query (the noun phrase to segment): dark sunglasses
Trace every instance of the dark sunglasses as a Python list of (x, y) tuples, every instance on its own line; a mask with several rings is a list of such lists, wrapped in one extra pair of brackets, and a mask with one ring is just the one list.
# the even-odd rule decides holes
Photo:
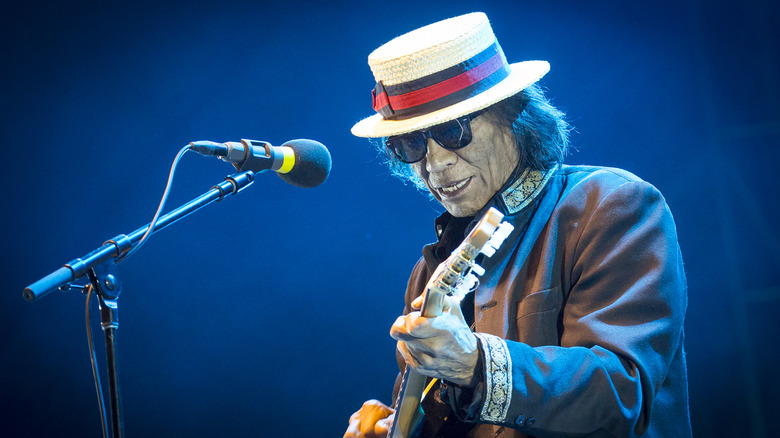
[(386, 147), (401, 161), (405, 163), (414, 163), (423, 159), (427, 152), (427, 139), (432, 138), (441, 146), (449, 150), (457, 150), (469, 145), (472, 140), (471, 121), (484, 111), (480, 111), (434, 126), (426, 130), (415, 131), (407, 134), (388, 137), (385, 143)]

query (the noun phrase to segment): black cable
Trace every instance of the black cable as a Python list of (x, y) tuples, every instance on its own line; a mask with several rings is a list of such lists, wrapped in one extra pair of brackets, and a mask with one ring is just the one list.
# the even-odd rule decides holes
[(117, 264), (128, 258), (138, 250), (148, 239), (151, 235), (158, 220), (163, 210), (172, 186), (175, 172), (179, 162), (183, 155), (183, 154), (192, 149), (192, 145), (187, 145), (178, 152), (172, 164), (169, 174), (168, 180), (161, 200), (157, 210), (145, 233), (135, 246), (126, 253), (115, 260)]
[(93, 290), (92, 284), (85, 285), (87, 295), (85, 312), (86, 316), (86, 327), (87, 331), (88, 345), (98, 401), (102, 425), (103, 435), (104, 438), (108, 438), (107, 418), (105, 402), (102, 391), (102, 387), (99, 373), (97, 367), (97, 361), (93, 341), (91, 324), (90, 311), (89, 307)]
[[(98, 401), (104, 438), (109, 438), (105, 400), (103, 395), (100, 377), (97, 366), (97, 361), (93, 341), (90, 313), (89, 307), (93, 290), (92, 283), (85, 286), (87, 295), (85, 312), (86, 316), (86, 323), (88, 346)], [(135, 246), (123, 255), (116, 259), (114, 263), (118, 263), (126, 259), (136, 252), (148, 239), (151, 235), (168, 198), (172, 185), (176, 169), (180, 160), (185, 153), (193, 147), (191, 145), (187, 145), (180, 150), (175, 157), (170, 170), (168, 180), (161, 200), (157, 210), (145, 233)]]

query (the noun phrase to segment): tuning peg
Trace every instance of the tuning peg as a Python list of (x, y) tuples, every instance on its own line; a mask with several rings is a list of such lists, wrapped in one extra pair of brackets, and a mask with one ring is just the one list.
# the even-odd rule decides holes
[(509, 235), (513, 231), (514, 227), (510, 223), (506, 222), (502, 222), (498, 227), (489, 240), (485, 246), (492, 248), (491, 254), (485, 253), (488, 256), (492, 256), (498, 248)]
[(452, 289), (452, 295), (459, 301), (463, 299), (467, 293), (476, 288), (479, 283), (479, 279), (475, 276), (473, 271), (472, 271), (462, 279), (456, 287)]

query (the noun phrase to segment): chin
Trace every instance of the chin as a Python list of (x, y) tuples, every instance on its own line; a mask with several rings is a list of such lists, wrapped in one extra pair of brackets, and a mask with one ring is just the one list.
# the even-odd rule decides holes
[(445, 209), (454, 217), (466, 217), (475, 215), (479, 210), (477, 209), (467, 207), (451, 206), (444, 205)]
[(475, 208), (471, 206), (460, 203), (444, 202), (435, 190), (431, 190), (428, 185), (429, 191), (432, 195), (452, 216), (457, 217), (465, 217), (472, 216), (479, 212), (482, 208)]

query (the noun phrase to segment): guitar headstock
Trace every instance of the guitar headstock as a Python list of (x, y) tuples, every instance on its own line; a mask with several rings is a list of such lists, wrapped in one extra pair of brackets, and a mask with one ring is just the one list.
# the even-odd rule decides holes
[(491, 207), (467, 236), (448, 258), (437, 267), (427, 285), (421, 310), (422, 316), (431, 317), (440, 315), (444, 296), (453, 296), (460, 300), (471, 290), (478, 285), (478, 276), (484, 275), (485, 270), (475, 262), (476, 257), (481, 253), (488, 257), (492, 256), (514, 228), (510, 223), (502, 222), (504, 215), (497, 210)]

